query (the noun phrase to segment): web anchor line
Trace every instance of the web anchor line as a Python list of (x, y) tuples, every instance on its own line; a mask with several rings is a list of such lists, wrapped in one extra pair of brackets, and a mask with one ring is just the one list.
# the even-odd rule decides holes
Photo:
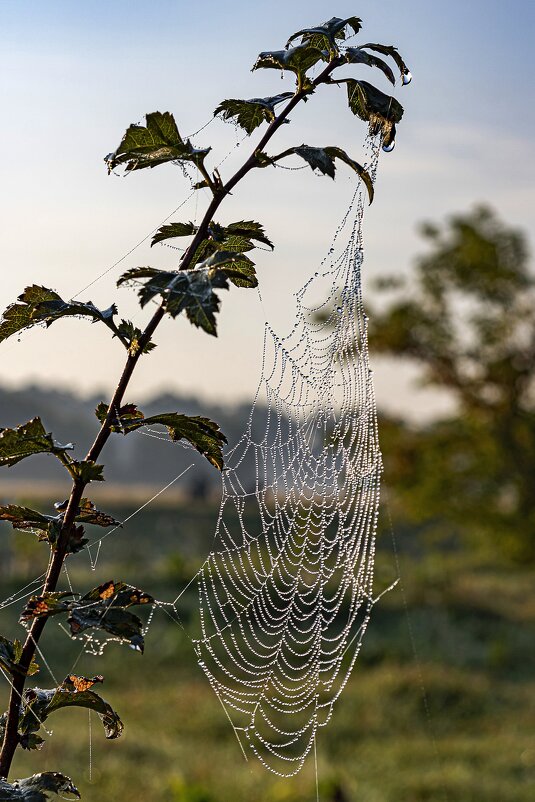
[[(368, 321), (363, 308), (361, 273), (363, 258), (362, 223), (365, 199), (360, 186), (319, 269), (296, 294), (296, 322), (288, 335), (280, 338), (266, 322), (260, 383), (244, 433), (226, 457), (226, 469), (222, 477), (222, 499), (213, 547), (192, 583), (196, 581), (199, 600), (199, 635), (193, 642), (199, 663), (236, 731), (246, 735), (246, 746), (268, 769), (281, 776), (296, 775), (311, 752), (316, 761), (316, 731), (327, 724), (356, 662), (373, 607), (383, 594), (373, 594), (373, 578), (382, 460), (378, 441), (376, 407), (367, 340)], [(368, 139), (369, 173), (375, 178), (380, 142)], [(268, 409), (264, 435), (254, 438), (256, 415), (267, 414), (256, 406), (261, 399)]]

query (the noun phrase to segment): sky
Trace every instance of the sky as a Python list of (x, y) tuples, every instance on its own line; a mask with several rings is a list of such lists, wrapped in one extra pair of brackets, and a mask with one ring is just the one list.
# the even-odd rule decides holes
[[(172, 111), (184, 136), (210, 121), (214, 109), (223, 98), (264, 96), (292, 89), (291, 76), (282, 81), (276, 70), (249, 71), (259, 51), (282, 48), (290, 32), (335, 16), (359, 15), (364, 21), (360, 40), (396, 44), (413, 72), (414, 82), (393, 92), (406, 108), (394, 153), (381, 155), (375, 202), (365, 212), (364, 292), (371, 294), (372, 279), (386, 273), (406, 273), (423, 246), (417, 231), (422, 220), (442, 221), (449, 214), (468, 210), (476, 203), (489, 202), (506, 222), (522, 227), (535, 242), (534, 107), (531, 94), (535, 5), (531, 0), (512, 0), (507, 4), (490, 0), (428, 0), (339, 2), (273, 2), (153, 0), (149, 7), (134, 0), (96, 0), (84, 4), (61, 0), (4, 0), (0, 5), (0, 76), (4, 117), (1, 180), (2, 220), (0, 306), (3, 310), (29, 283), (42, 283), (68, 298), (75, 295), (104, 307), (117, 300), (121, 314), (142, 325), (148, 314), (139, 310), (133, 291), (114, 288), (121, 271), (138, 265), (176, 268), (177, 252), (165, 247), (149, 248), (150, 239), (131, 250), (169, 216), (170, 221), (200, 219), (209, 199), (202, 191), (171, 215), (190, 193), (189, 184), (172, 165), (123, 177), (107, 176), (103, 156), (116, 148), (126, 127), (152, 111)], [(261, 170), (247, 177), (222, 209), (226, 220), (253, 218), (262, 222), (276, 246), (273, 254), (260, 252), (257, 261), (263, 305), (255, 292), (235, 289), (224, 296), (217, 341), (188, 325), (185, 320), (165, 321), (157, 335), (158, 349), (139, 365), (128, 400), (142, 400), (162, 390), (199, 395), (214, 402), (250, 399), (258, 382), (264, 319), (283, 336), (293, 325), (294, 293), (317, 268), (354, 191), (354, 178), (342, 167), (335, 182), (304, 171)], [(31, 382), (107, 395), (113, 389), (124, 361), (124, 349), (97, 326), (62, 320), (47, 330), (34, 329), (0, 345), (2, 384), (13, 387)], [(293, 144), (341, 145), (357, 160), (362, 158), (366, 126), (347, 110), (343, 91), (326, 86), (292, 116), (277, 138), (281, 150)], [(413, 389), (411, 372), (401, 363), (377, 362), (375, 370), (378, 404), (390, 410), (423, 415), (448, 407), (446, 398)], [(236, 141), (234, 127), (215, 122), (195, 137), (195, 145), (213, 147), (213, 166), (227, 156), (220, 170), (228, 178), (254, 144)], [(354, 72), (389, 92), (386, 81), (363, 67)]]

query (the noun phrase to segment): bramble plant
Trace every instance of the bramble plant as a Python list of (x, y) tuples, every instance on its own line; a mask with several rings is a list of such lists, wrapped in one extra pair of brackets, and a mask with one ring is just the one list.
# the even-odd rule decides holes
[[(35, 656), (43, 630), (51, 616), (66, 616), (73, 638), (99, 629), (142, 652), (144, 647), (142, 621), (130, 610), (135, 605), (154, 605), (154, 597), (121, 581), (109, 581), (84, 593), (57, 590), (64, 561), (86, 547), (86, 526), (112, 527), (119, 523), (98, 508), (84, 495), (89, 484), (104, 479), (100, 455), (111, 433), (127, 434), (147, 425), (163, 425), (173, 441), (185, 440), (221, 471), (225, 439), (217, 424), (205, 417), (192, 417), (172, 411), (148, 417), (134, 404), (123, 401), (138, 360), (154, 348), (153, 335), (165, 314), (174, 318), (183, 312), (191, 324), (216, 337), (220, 300), (216, 291), (236, 287), (253, 288), (258, 284), (254, 263), (248, 255), (259, 243), (274, 248), (260, 223), (249, 220), (228, 223), (216, 222), (215, 215), (227, 195), (253, 169), (267, 167), (291, 156), (299, 156), (314, 170), (334, 178), (337, 161), (347, 164), (364, 182), (371, 202), (373, 198), (373, 183), (368, 171), (339, 147), (301, 144), (272, 155), (265, 149), (299, 102), (308, 100), (320, 85), (345, 84), (350, 111), (369, 124), (371, 135), (379, 135), (384, 149), (391, 151), (403, 110), (399, 102), (363, 80), (334, 75), (340, 68), (361, 64), (379, 68), (393, 85), (396, 81), (390, 65), (377, 54), (393, 58), (404, 84), (410, 82), (410, 72), (394, 47), (371, 43), (355, 47), (345, 46), (346, 37), (360, 32), (361, 20), (354, 16), (346, 19), (333, 18), (320, 26), (303, 29), (292, 35), (283, 50), (260, 53), (253, 70), (264, 68), (294, 73), (295, 90), (266, 98), (223, 100), (213, 114), (234, 122), (249, 134), (265, 123), (267, 128), (245, 162), (227, 181), (206, 165), (211, 148), (198, 148), (180, 136), (173, 114), (157, 112), (146, 115), (146, 125), (130, 125), (116, 150), (105, 158), (110, 172), (122, 166), (128, 173), (165, 164), (195, 165), (203, 179), (193, 188), (209, 188), (212, 198), (200, 224), (178, 222), (160, 227), (151, 244), (178, 237), (191, 238), (177, 268), (165, 271), (147, 267), (132, 268), (121, 276), (116, 285), (137, 285), (141, 308), (156, 298), (159, 305), (143, 330), (127, 320), (118, 320), (116, 304), (102, 311), (90, 302), (64, 301), (55, 291), (39, 285), (29, 286), (6, 310), (0, 323), (0, 342), (38, 323), (47, 326), (66, 316), (81, 317), (105, 325), (128, 352), (124, 369), (109, 404), (100, 403), (95, 412), (101, 428), (83, 461), (71, 457), (72, 444), (58, 444), (38, 417), (13, 429), (0, 429), (0, 466), (8, 467), (34, 454), (49, 453), (58, 459), (72, 478), (71, 496), (48, 515), (16, 504), (0, 507), (0, 518), (48, 543), (50, 554), (46, 576), (40, 595), (31, 598), (19, 618), (26, 631), (24, 643), (0, 637), (0, 668), (11, 678), (11, 693), (7, 712), (0, 718), (0, 800), (46, 800), (50, 793), (80, 794), (70, 779), (63, 774), (47, 772), (11, 782), (7, 781), (16, 748), (40, 749), (44, 742), (39, 732), (43, 722), (57, 709), (67, 706), (85, 707), (99, 713), (107, 738), (117, 738), (124, 728), (119, 716), (93, 688), (104, 679), (70, 674), (58, 687), (50, 689), (26, 688), (27, 679), (39, 671)], [(318, 66), (316, 78), (309, 75)]]

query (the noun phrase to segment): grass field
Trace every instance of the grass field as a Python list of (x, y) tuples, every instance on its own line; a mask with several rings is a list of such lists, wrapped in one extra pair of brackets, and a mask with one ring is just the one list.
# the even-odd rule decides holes
[[(403, 584), (386, 595), (375, 610), (355, 672), (330, 723), (318, 736), (319, 797), (324, 802), (529, 802), (535, 799), (535, 571), (508, 568), (482, 561), (461, 550), (431, 551), (412, 534), (397, 535)], [(102, 692), (124, 718), (125, 734), (119, 741), (106, 741), (97, 717), (93, 715), (90, 751), (88, 712), (84, 710), (59, 711), (47, 723), (55, 732), (40, 753), (18, 753), (13, 777), (47, 769), (64, 771), (76, 781), (86, 802), (105, 800), (139, 802), (303, 802), (316, 799), (314, 763), (311, 759), (297, 777), (285, 780), (268, 773), (253, 759), (246, 763), (220, 704), (197, 667), (189, 638), (183, 628), (159, 612), (148, 634), (145, 656), (111, 643), (101, 659), (83, 655), (75, 670), (84, 674), (103, 673), (107, 679)], [(199, 503), (175, 509), (148, 509), (104, 542), (96, 571), (91, 571), (86, 556), (71, 557), (70, 576), (76, 587), (87, 588), (112, 577), (132, 581), (166, 601), (175, 597), (207, 549), (212, 535), (214, 509)], [(2, 556), (11, 578), (2, 578), (3, 598), (41, 571), (46, 548), (22, 534), (10, 535), (2, 531)], [(80, 650), (51, 622), (43, 649), (53, 673), (62, 680)], [(389, 536), (381, 536), (378, 560), (379, 583), (387, 584), (392, 577), (394, 560)], [(188, 631), (196, 594), (184, 594), (179, 607), (184, 628)], [(0, 613), (0, 632), (15, 634), (13, 605)], [(43, 666), (36, 685), (49, 686), (47, 667)], [(110, 510), (124, 520), (132, 507)], [(8, 688), (1, 688), (4, 707)]]

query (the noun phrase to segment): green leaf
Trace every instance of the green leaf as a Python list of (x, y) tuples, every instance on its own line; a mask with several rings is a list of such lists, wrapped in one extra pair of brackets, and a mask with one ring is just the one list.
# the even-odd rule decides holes
[(19, 736), (19, 742), (22, 748), (29, 751), (32, 750), (39, 750), (44, 746), (45, 741), (42, 737), (35, 733), (28, 733), (23, 735)]
[(244, 247), (244, 239), (238, 237), (234, 238), (230, 237), (226, 241), (232, 244), (231, 240), (236, 238), (235, 251), (218, 250), (208, 258), (199, 264), (199, 269), (207, 269), (209, 278), (213, 279), (219, 271), (234, 284), (239, 287), (252, 288), (258, 286), (254, 264), (247, 256), (240, 252), (241, 248)]
[(170, 272), (148, 267), (136, 267), (128, 270), (120, 276), (117, 282), (118, 287), (125, 285), (135, 286), (141, 284), (142, 279), (148, 278), (150, 280), (140, 287), (138, 294), (142, 309), (155, 295), (162, 294), (167, 290), (169, 284), (180, 274), (176, 271)]
[(117, 331), (112, 317), (118, 312), (116, 306), (112, 305), (108, 309), (101, 311), (90, 302), (66, 302), (55, 292), (42, 286), (36, 285), (31, 285), (19, 296), (16, 302), (7, 307), (0, 322), (0, 342), (25, 329), (43, 322), (47, 327), (60, 318), (71, 316), (91, 318), (93, 322), (99, 321), (105, 323), (116, 335)]
[(185, 439), (213, 465), (221, 471), (223, 467), (223, 460), (222, 449), (227, 440), (216, 423), (207, 418), (199, 416), (188, 416), (178, 413), (166, 413), (145, 418), (145, 425), (161, 424), (166, 427), (172, 440), (177, 441)]
[[(55, 546), (62, 527), (64, 513), (67, 508), (68, 501), (54, 505), (59, 512), (56, 516), (45, 515), (29, 508), (14, 505), (0, 506), (0, 519), (11, 523), (13, 528), (34, 534), (42, 541), (47, 541), (50, 545)], [(90, 500), (83, 498), (76, 514), (75, 521), (105, 527), (120, 525), (113, 517), (97, 510)], [(87, 540), (84, 536), (84, 526), (73, 526), (70, 533), (67, 548), (68, 553), (77, 553), (86, 545)]]
[[(170, 438), (174, 441), (185, 440), (207, 458), (210, 463), (221, 471), (223, 467), (222, 447), (227, 441), (218, 424), (205, 417), (193, 416), (187, 416), (180, 413), (165, 413), (147, 417), (132, 403), (120, 408), (118, 415), (114, 416), (111, 427), (113, 431), (125, 434), (138, 429), (143, 426), (161, 424), (167, 428)], [(108, 406), (101, 402), (96, 409), (96, 415), (101, 422), (107, 417)]]
[(383, 60), (366, 52), (360, 47), (353, 48), (347, 48), (344, 52), (344, 58), (346, 62), (351, 64), (362, 63), (371, 67), (376, 67), (380, 69), (391, 83), (395, 86), (395, 77), (393, 72), (389, 65)]
[[(266, 235), (261, 224), (251, 220), (252, 221), (240, 221), (223, 226), (213, 221), (208, 225), (208, 237), (201, 244), (191, 263), (192, 266), (196, 265), (201, 259), (209, 256), (218, 249), (232, 250), (241, 252), (255, 248), (253, 241), (262, 243), (273, 249), (273, 244)], [(152, 245), (166, 239), (196, 234), (198, 228), (192, 223), (186, 224), (182, 223), (173, 223), (161, 227), (152, 240)], [(120, 283), (142, 277), (149, 277), (149, 274), (130, 274), (130, 270), (119, 279)], [(152, 268), (135, 268), (136, 271), (143, 270), (152, 271)]]
[(101, 676), (90, 678), (82, 677), (72, 674), (57, 688), (44, 690), (38, 688), (25, 690), (23, 698), (24, 702), (23, 709), (19, 721), (19, 733), (24, 734), (36, 732), (52, 713), (65, 707), (84, 707), (97, 713), (103, 724), (107, 740), (117, 738), (122, 734), (123, 728), (122, 722), (118, 715), (108, 703), (96, 693), (90, 689), (95, 683), (104, 681)]
[(292, 71), (297, 77), (298, 85), (302, 86), (307, 71), (319, 61), (325, 59), (321, 50), (308, 44), (304, 44), (293, 48), (277, 51), (268, 51), (260, 53), (252, 69), (253, 71), (262, 68), (271, 68), (286, 71)]
[(134, 125), (129, 126), (119, 146), (115, 152), (108, 155), (105, 159), (109, 173), (118, 166), (124, 165), (127, 172), (156, 166), (171, 161), (190, 161), (198, 166), (202, 165), (204, 159), (212, 148), (198, 149), (193, 146), (189, 140), (182, 140), (172, 113), (166, 112), (154, 112), (146, 115), (146, 126)]
[(361, 80), (346, 79), (347, 89), (350, 109), (363, 120), (373, 122), (376, 117), (388, 123), (399, 123), (403, 115), (403, 107), (396, 99), (382, 92), (368, 82)]
[[(22, 652), (22, 645), (18, 640), (12, 641), (0, 635), (0, 667), (12, 674), (21, 673), (20, 669), (18, 665)], [(39, 667), (33, 658), (26, 676), (31, 676), (39, 671)]]
[(64, 465), (68, 458), (65, 451), (73, 449), (73, 444), (62, 445), (55, 443), (51, 434), (46, 432), (39, 416), (13, 429), (0, 429), (0, 467), (14, 465), (23, 459), (38, 453), (50, 453), (57, 457)]
[(361, 48), (366, 48), (390, 57), (394, 60), (400, 71), (402, 77), (410, 75), (410, 71), (406, 64), (400, 55), (396, 47), (392, 45), (391, 46), (374, 43), (367, 43), (361, 46)]
[(260, 125), (264, 122), (272, 122), (275, 118), (275, 107), (282, 102), (294, 96), (292, 92), (286, 92), (275, 96), (264, 98), (255, 98), (247, 100), (231, 99), (225, 100), (221, 102), (214, 112), (214, 116), (221, 115), (223, 119), (227, 120), (235, 118), (238, 125), (250, 134)]
[[(127, 349), (130, 355), (134, 356), (139, 350), (139, 340), (142, 334), (141, 329), (135, 327), (131, 321), (122, 320), (117, 329), (117, 334)], [(146, 354), (152, 351), (157, 345), (150, 340), (144, 347), (142, 353)]]
[(0, 506), (0, 520), (4, 520), (12, 524), (14, 529), (22, 531), (26, 531), (33, 535), (37, 536), (38, 540), (47, 542), (51, 545), (55, 545), (61, 529), (62, 521), (62, 516), (58, 515), (54, 516), (46, 515), (32, 509), (15, 505)]
[(140, 651), (144, 649), (143, 628), (141, 620), (127, 609), (134, 605), (154, 604), (154, 598), (148, 594), (123, 583), (111, 580), (89, 591), (84, 597), (68, 592), (58, 592), (32, 597), (21, 615), (21, 623), (27, 623), (36, 618), (44, 618), (67, 612), (72, 636), (76, 636), (89, 629), (103, 630), (121, 640), (129, 641), (131, 646)]
[[(121, 526), (121, 523), (115, 519), (110, 515), (99, 510), (94, 506), (93, 502), (86, 498), (82, 498), (76, 514), (75, 520), (85, 524), (90, 524), (106, 528), (113, 526)], [(68, 501), (55, 504), (56, 509), (63, 513), (67, 510)]]
[(210, 277), (207, 269), (178, 272), (159, 271), (151, 268), (133, 268), (120, 277), (118, 284), (128, 283), (146, 277), (150, 278), (138, 292), (142, 307), (158, 294), (164, 298), (166, 311), (174, 318), (184, 310), (192, 324), (203, 329), (213, 336), (217, 336), (217, 328), (215, 315), (219, 311), (220, 303), (218, 296), (213, 292), (213, 287), (228, 289), (228, 285), (224, 276), (219, 277), (215, 276)]
[(319, 26), (303, 29), (293, 34), (288, 40), (286, 47), (289, 47), (292, 42), (301, 37), (301, 44), (311, 46), (320, 50), (327, 49), (333, 58), (338, 52), (337, 41), (341, 41), (345, 40), (348, 28), (352, 30), (354, 34), (360, 32), (362, 21), (359, 17), (354, 16), (345, 19), (334, 17), (328, 21)]
[(0, 506), (0, 520), (4, 520), (12, 524), (13, 528), (18, 530), (47, 531), (50, 523), (59, 521), (59, 516), (48, 516), (29, 508), (16, 505), (8, 505), (4, 506)]
[(373, 184), (371, 177), (364, 167), (349, 157), (347, 153), (340, 148), (333, 146), (329, 146), (322, 148), (314, 147), (304, 144), (300, 146), (290, 148), (277, 156), (273, 157), (272, 161), (277, 161), (287, 156), (295, 154), (304, 159), (310, 166), (312, 170), (318, 170), (323, 174), (327, 175), (334, 179), (336, 170), (335, 159), (342, 161), (353, 169), (365, 183), (368, 192), (370, 203), (372, 202), (374, 193)]
[(73, 478), (78, 479), (87, 484), (93, 481), (104, 481), (103, 472), (104, 466), (97, 464), (93, 461), (73, 461), (69, 464), (68, 468)]
[(75, 595), (72, 591), (63, 591), (61, 592), (49, 592), (40, 596), (32, 596), (27, 603), (21, 614), (19, 619), (22, 624), (37, 618), (46, 618), (61, 613), (69, 612)]
[(246, 238), (250, 240), (254, 240), (265, 244), (273, 250), (274, 246), (273, 244), (266, 235), (263, 227), (260, 223), (250, 220), (248, 221), (240, 221), (230, 224), (224, 228), (225, 235), (227, 238), (231, 236), (237, 236)]
[(151, 242), (151, 246), (166, 239), (178, 237), (189, 236), (195, 234), (198, 229), (192, 222), (188, 223), (174, 223), (165, 225), (159, 228), (157, 232), (154, 236)]
[(69, 777), (57, 772), (44, 772), (27, 778), (16, 780), (12, 783), (0, 779), (0, 801), (5, 802), (48, 802), (51, 793), (59, 795), (70, 794), (80, 798), (80, 793)]
[(375, 135), (381, 133), (383, 138), (383, 145), (387, 146), (391, 144), (395, 137), (396, 125), (402, 118), (404, 110), (400, 103), (394, 98), (385, 94), (369, 83), (361, 80), (346, 79), (342, 82), (347, 83), (348, 104), (353, 113), (369, 123), (370, 134)]

